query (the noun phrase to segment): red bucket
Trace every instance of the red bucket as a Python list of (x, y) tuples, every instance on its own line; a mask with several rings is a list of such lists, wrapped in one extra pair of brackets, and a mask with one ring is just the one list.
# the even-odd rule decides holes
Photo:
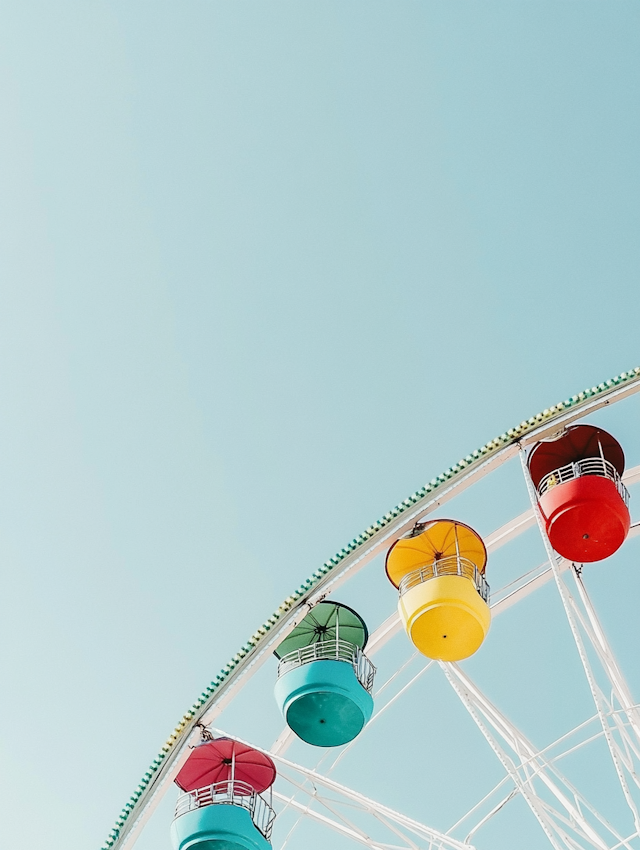
[(630, 528), (630, 513), (614, 482), (608, 478), (592, 475), (586, 475), (552, 487), (539, 498), (540, 509), (545, 520), (547, 533), (554, 549), (565, 558), (571, 561), (582, 563), (599, 561), (614, 554), (624, 541)]

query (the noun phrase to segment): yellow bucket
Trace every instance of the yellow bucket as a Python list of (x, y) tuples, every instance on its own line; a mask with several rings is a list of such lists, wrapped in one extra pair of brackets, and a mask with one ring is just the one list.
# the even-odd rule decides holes
[(489, 607), (479, 594), (471, 580), (463, 576), (445, 575), (432, 578), (411, 588), (400, 596), (398, 607), (400, 616), (411, 641), (420, 652), (429, 658), (446, 661), (459, 661), (472, 655), (482, 645), (490, 626), (491, 616)]

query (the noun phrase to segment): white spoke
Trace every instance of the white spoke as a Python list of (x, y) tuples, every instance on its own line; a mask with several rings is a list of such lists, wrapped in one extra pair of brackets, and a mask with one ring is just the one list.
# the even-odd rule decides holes
[[(603, 850), (609, 846), (582, 813), (581, 807), (585, 807), (616, 840), (628, 846), (619, 834), (543, 755), (544, 751), (537, 751), (518, 728), (502, 714), (457, 665), (440, 662), (449, 681), (507, 771), (509, 775), (543, 828), (553, 847), (558, 847), (557, 839), (561, 839), (565, 847), (573, 847), (573, 840), (559, 825), (567, 820), (577, 834), (599, 850)], [(535, 791), (534, 779), (539, 779), (560, 804), (566, 815), (549, 806)], [(518, 757), (518, 764), (514, 762), (505, 752), (488, 727), (492, 729)], [(525, 778), (520, 775), (520, 770), (524, 770)]]
[(512, 799), (517, 795), (519, 789), (514, 789), (501, 801), (483, 818), (472, 828), (465, 838), (465, 842), (469, 843), (473, 835), (493, 817)]
[[(280, 766), (310, 780), (314, 790), (310, 791), (302, 783), (291, 779), (283, 771), (279, 771), (278, 777), (289, 782), (300, 791), (315, 797), (318, 796), (317, 787), (321, 787), (334, 794), (346, 804), (355, 805), (359, 810), (372, 816), (377, 815), (431, 842), (436, 846), (453, 850), (469, 850), (467, 845), (433, 828), (423, 824), (340, 783), (311, 769), (234, 736), (235, 739), (271, 756)], [(288, 796), (285, 801), (294, 808), (305, 807)], [(211, 728), (214, 733), (227, 736), (223, 730)]]
[(331, 818), (316, 812), (308, 806), (301, 804), (292, 797), (290, 798), (283, 794), (274, 790), (273, 797), (290, 807), (299, 811), (306, 817), (318, 821), (322, 824), (349, 838), (374, 850), (384, 850), (384, 845), (374, 842), (369, 839), (364, 839), (360, 833), (350, 829)]
[[(585, 629), (598, 655), (611, 684), (617, 700), (625, 713), (638, 741), (640, 742), (640, 712), (632, 697), (630, 689), (622, 673), (597, 616), (595, 609), (591, 601), (580, 575), (574, 570), (572, 572), (581, 602), (586, 613), (590, 628), (585, 625)], [(572, 604), (577, 611), (576, 601), (571, 598)]]
[(374, 698), (378, 698), (396, 678), (402, 674), (412, 662), (420, 657), (418, 652), (414, 652), (379, 688), (374, 691)]
[[(471, 695), (464, 687), (462, 683), (452, 674), (453, 665), (441, 663), (445, 674), (471, 716), (504, 767), (516, 787), (521, 794), (555, 850), (561, 850), (549, 820), (539, 800), (530, 790), (520, 777), (513, 762), (507, 755), (483, 722), (477, 710)], [(509, 742), (511, 747), (515, 749), (515, 743), (512, 738)]]
[(510, 776), (507, 774), (480, 800), (448, 829), (446, 834), (449, 835), (453, 833), (464, 821), (470, 818), (472, 814), (480, 808), (504, 785), (510, 781)]

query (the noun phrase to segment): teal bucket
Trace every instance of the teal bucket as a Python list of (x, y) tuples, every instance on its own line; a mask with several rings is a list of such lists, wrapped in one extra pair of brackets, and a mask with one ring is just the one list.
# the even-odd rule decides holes
[(174, 850), (271, 850), (271, 845), (254, 824), (250, 813), (247, 809), (231, 804), (215, 804), (192, 810), (176, 818), (171, 825), (171, 838)]
[(340, 660), (315, 660), (289, 670), (277, 680), (274, 691), (276, 700), (287, 724), (297, 736), (307, 743), (321, 747), (333, 747), (348, 743), (358, 735), (370, 718), (373, 710), (373, 700), (370, 694), (359, 682), (352, 663)]

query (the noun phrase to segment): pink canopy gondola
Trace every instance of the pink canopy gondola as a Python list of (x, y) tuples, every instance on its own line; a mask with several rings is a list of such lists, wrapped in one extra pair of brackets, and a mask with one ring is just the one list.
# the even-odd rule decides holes
[[(199, 744), (192, 752), (176, 778), (175, 782), (183, 790), (188, 792), (220, 782), (232, 780), (245, 784), (258, 793), (262, 793), (272, 785), (276, 777), (276, 770), (273, 762), (268, 756), (246, 745), (228, 738), (220, 738)], [(238, 786), (236, 793), (241, 792)]]

